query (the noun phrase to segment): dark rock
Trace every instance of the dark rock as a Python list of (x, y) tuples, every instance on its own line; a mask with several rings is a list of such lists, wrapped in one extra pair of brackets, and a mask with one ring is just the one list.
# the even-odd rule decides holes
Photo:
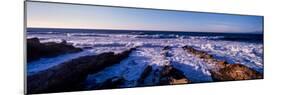
[(205, 58), (208, 59), (212, 59), (213, 57), (214, 56), (207, 54), (209, 55), (205, 55)]
[(144, 70), (141, 75), (138, 81), (139, 84), (143, 84), (144, 81), (146, 77), (150, 74), (152, 70), (152, 66), (148, 65)]
[(27, 39), (27, 60), (28, 62), (32, 60), (39, 59), (41, 54), (40, 55), (39, 48), (44, 48), (44, 47), (40, 42), (38, 38), (30, 38), (32, 39)]
[(66, 40), (62, 40), (61, 44), (67, 44), (67, 41)]
[(166, 46), (161, 50), (168, 50), (172, 48), (170, 46)]
[(74, 46), (67, 44), (67, 42), (65, 40), (61, 43), (56, 43), (52, 42), (46, 43), (40, 43), (39, 39), (37, 38), (29, 38), (31, 39), (27, 39), (27, 62), (28, 62), (39, 59), (39, 58), (46, 57), (52, 57), (63, 54), (68, 53), (72, 53), (82, 51), (82, 49), (80, 48), (75, 48)]
[(27, 79), (27, 92), (30, 93), (48, 93), (53, 92), (72, 91), (81, 90), (85, 89), (83, 84), (88, 74), (96, 73), (97, 72), (102, 70), (107, 67), (112, 65), (118, 63), (129, 56), (130, 52), (135, 49), (130, 49), (119, 54), (115, 54), (112, 52), (99, 54), (99, 55), (86, 56), (75, 59), (69, 61), (56, 66), (44, 71), (36, 73), (36, 74), (28, 76)]
[(110, 89), (117, 88), (122, 84), (124, 83), (125, 79), (120, 77), (114, 77), (109, 79), (108, 79), (104, 82), (100, 84), (101, 85), (97, 88), (95, 89)]
[(258, 79), (262, 79), (263, 77), (263, 75), (243, 65), (239, 64), (227, 64), (225, 68), (223, 68), (216, 72), (210, 72), (212, 73), (212, 77), (214, 81), (226, 81), (237, 80), (241, 80)]
[(160, 79), (159, 84), (162, 85), (177, 84), (181, 84), (190, 83), (191, 81), (186, 78), (183, 73), (182, 71), (181, 73), (181, 71), (177, 69), (172, 67), (173, 66), (167, 65), (165, 66), (164, 66), (160, 74)]
[(187, 50), (189, 52), (194, 53), (196, 51), (193, 47), (189, 46), (185, 46), (181, 47), (185, 50)]
[(82, 47), (85, 49), (92, 49), (94, 47)]
[(94, 90), (101, 89), (111, 89), (120, 87), (120, 85), (124, 84), (125, 80), (123, 77), (118, 77), (116, 76), (105, 80), (104, 82), (98, 83), (97, 84), (96, 80), (91, 80), (90, 86), (89, 83), (87, 89), (87, 90), (91, 90), (96, 89)]
[(96, 73), (96, 72), (101, 70), (99, 69), (104, 69), (104, 68), (112, 65), (116, 63), (118, 63), (122, 60), (128, 57), (130, 53), (134, 50), (136, 49), (134, 48), (132, 48), (132, 49), (124, 51), (124, 52), (118, 54), (114, 54), (112, 51), (111, 54), (107, 54), (105, 53), (101, 54), (97, 57), (98, 61), (98, 62), (95, 63), (95, 65), (90, 73)]
[(37, 38), (29, 38), (31, 39), (27, 39), (27, 43), (34, 44), (40, 43), (39, 39)]
[(212, 59), (213, 57), (213, 56), (204, 51), (197, 50), (190, 46), (183, 46), (185, 47), (181, 47), (188, 52), (189, 52), (199, 57), (199, 58), (206, 59)]
[(162, 49), (161, 54), (162, 56), (167, 57), (171, 57), (172, 55), (173, 54), (169, 53), (169, 50), (173, 49), (169, 46), (166, 46)]

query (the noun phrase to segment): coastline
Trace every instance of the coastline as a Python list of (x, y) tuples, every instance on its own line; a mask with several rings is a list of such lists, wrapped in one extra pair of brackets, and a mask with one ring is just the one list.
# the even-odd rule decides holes
[[(93, 75), (104, 72), (109, 68), (123, 64), (126, 66), (136, 64), (145, 64), (143, 63), (133, 63), (129, 60), (126, 64), (122, 62), (131, 58), (130, 56), (134, 56), (136, 54), (133, 52), (138, 52), (142, 50), (140, 47), (128, 48), (124, 51), (120, 53), (107, 52), (95, 55), (82, 56), (68, 60), (59, 64), (42, 71), (33, 74), (27, 77), (28, 89), (28, 93), (47, 93), (67, 91), (87, 90), (110, 89), (118, 88), (150, 86), (165, 85), (185, 84), (206, 82), (227, 81), (240, 80), (259, 79), (263, 79), (263, 75), (241, 64), (230, 64), (225, 61), (216, 59), (206, 52), (198, 50), (190, 46), (186, 46), (177, 49), (181, 49), (194, 56), (199, 60), (203, 60), (204, 61), (203, 65), (215, 64), (206, 71), (210, 72), (211, 81), (193, 81), (195, 76), (189, 76), (185, 74), (182, 70), (175, 65), (171, 59), (173, 54), (171, 52), (176, 47), (165, 46), (158, 52), (159, 56), (164, 59), (163, 63), (156, 63), (161, 65), (157, 66), (147, 65), (139, 65), (139, 72), (138, 77), (134, 80), (136, 85), (126, 86), (130, 81), (118, 74), (111, 77), (106, 78), (101, 82), (96, 82), (92, 79), (89, 80), (90, 76)], [(38, 38), (27, 39), (33, 43), (31, 44), (43, 45), (45, 49), (48, 45), (45, 44), (50, 44), (55, 45), (61, 48), (64, 47), (72, 47), (66, 50), (78, 52), (83, 52), (83, 50), (69, 45), (65, 40), (60, 43), (54, 43), (50, 42), (46, 43), (40, 43)], [(70, 52), (65, 50), (64, 52), (58, 51), (60, 53), (55, 53), (51, 57), (59, 55), (63, 55)], [(152, 76), (154, 81), (147, 82)], [(40, 49), (40, 46), (35, 47)], [(44, 55), (40, 56), (44, 58)], [(112, 69), (113, 71), (118, 69)], [(93, 78), (96, 79), (95, 75)], [(192, 80), (188, 79), (191, 78)]]

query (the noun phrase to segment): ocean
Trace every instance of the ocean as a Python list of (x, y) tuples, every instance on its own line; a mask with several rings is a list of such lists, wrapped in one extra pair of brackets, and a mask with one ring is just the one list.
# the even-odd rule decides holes
[[(187, 45), (199, 50), (205, 51), (212, 55), (217, 59), (224, 60), (231, 64), (239, 63), (244, 65), (261, 73), (263, 73), (263, 34), (247, 34), (225, 33), (198, 33), (198, 32), (160, 31), (127, 30), (102, 30), (80, 29), (68, 29), (46, 28), (27, 28), (27, 38), (31, 38), (38, 37), (42, 43), (51, 42), (61, 42), (64, 40), (76, 47), (83, 48), (83, 52), (72, 54), (67, 54), (51, 58), (42, 58), (36, 61), (32, 61), (27, 67), (27, 72), (29, 75), (52, 67), (66, 61), (82, 56), (100, 54), (100, 53), (109, 52), (119, 53), (133, 47), (139, 47), (129, 57), (118, 64), (107, 68), (99, 73), (88, 76), (86, 82), (89, 83), (93, 80), (100, 82), (115, 76), (123, 76), (128, 82), (122, 86), (125, 87), (133, 87), (137, 85), (136, 81), (139, 77), (145, 66), (149, 65), (153, 66), (153, 70), (159, 69), (158, 67), (166, 64), (167, 60), (176, 68), (184, 72), (185, 75), (189, 77), (192, 82), (207, 82), (212, 80), (210, 72), (207, 70), (212, 67), (203, 65), (207, 63), (183, 51), (182, 47)], [(169, 57), (165, 58), (161, 57), (162, 49), (167, 46), (172, 48), (168, 51)], [(152, 79), (146, 81), (148, 85)], [(153, 78), (153, 74), (149, 77)]]

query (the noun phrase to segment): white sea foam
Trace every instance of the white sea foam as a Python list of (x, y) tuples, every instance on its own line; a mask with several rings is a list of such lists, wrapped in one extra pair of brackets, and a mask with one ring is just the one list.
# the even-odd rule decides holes
[(109, 67), (98, 73), (90, 75), (88, 75), (86, 82), (88, 84), (89, 88), (93, 85), (90, 85), (96, 83), (101, 83), (108, 79), (115, 77), (120, 77), (124, 78), (126, 82), (125, 83), (122, 87), (133, 87), (138, 85), (137, 82), (145, 68), (149, 65), (151, 65), (155, 71), (155, 69), (159, 69), (160, 66), (164, 65), (165, 62), (160, 54), (160, 52), (161, 48), (138, 48), (137, 50), (132, 52), (128, 58), (124, 60), (120, 63)]
[(61, 55), (56, 57), (48, 58), (42, 58), (38, 60), (27, 63), (28, 64), (27, 67), (27, 75), (31, 75), (33, 74), (47, 69), (60, 64), (66, 61), (70, 61), (69, 60), (77, 58), (83, 56), (93, 54), (88, 51), (82, 51), (84, 52), (74, 53)]
[[(87, 82), (91, 83), (92, 79), (98, 82), (106, 81), (105, 80), (115, 76), (121, 76), (125, 78), (128, 84), (124, 87), (134, 86), (136, 85), (136, 81), (139, 77), (141, 73), (147, 65), (152, 65), (154, 71), (160, 68), (157, 67), (162, 66), (169, 62), (176, 68), (184, 72), (184, 75), (188, 77), (192, 82), (212, 81), (208, 69), (212, 69), (212, 66), (207, 65), (201, 60), (182, 50), (182, 46), (188, 45), (200, 50), (206, 51), (211, 54), (218, 59), (227, 61), (230, 63), (239, 63), (251, 68), (259, 72), (263, 72), (263, 47), (262, 43), (250, 43), (244, 42), (232, 41), (212, 40), (214, 39), (223, 38), (219, 36), (211, 38), (205, 37), (185, 37), (177, 35), (169, 35), (172, 37), (162, 38), (156, 38), (162, 35), (148, 35), (106, 34), (89, 33), (85, 34), (81, 33), (77, 34), (73, 33), (69, 33), (66, 35), (42, 34), (32, 34), (28, 35), (28, 38), (35, 37), (41, 38), (40, 41), (43, 42), (58, 42), (64, 40), (72, 44), (77, 47), (86, 48), (91, 47), (88, 52), (95, 54), (106, 52), (112, 52), (119, 53), (129, 48), (138, 46), (139, 48), (131, 54), (128, 58), (124, 60), (120, 63), (113, 66), (107, 68), (99, 73), (88, 76)], [(72, 56), (63, 55), (55, 58), (43, 59), (36, 61), (37, 65), (35, 64), (28, 64), (28, 72), (30, 73), (46, 69), (50, 67), (65, 61), (76, 58)], [(172, 56), (165, 58), (161, 55), (162, 48), (166, 46), (170, 46), (173, 48), (169, 52)], [(153, 84), (153, 78), (158, 74), (150, 74), (144, 82), (148, 84)], [(149, 39), (152, 37), (158, 39)], [(76, 55), (81, 57), (81, 54)]]
[(213, 66), (206, 63), (201, 59), (200, 59), (185, 51), (181, 48), (180, 47), (176, 48), (172, 48), (171, 53), (170, 51), (171, 56), (169, 58), (170, 62), (171, 60), (171, 65), (176, 68), (184, 72), (184, 74), (187, 78), (193, 82), (205, 82), (212, 81), (211, 75), (209, 71), (209, 70), (213, 68)]

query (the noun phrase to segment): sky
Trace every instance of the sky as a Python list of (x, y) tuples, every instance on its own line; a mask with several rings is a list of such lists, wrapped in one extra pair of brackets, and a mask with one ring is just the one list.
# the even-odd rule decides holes
[(143, 9), (112, 7), (99, 6), (79, 5), (67, 4), (49, 3), (31, 2), (27, 2), (26, 7), (26, 15), (27, 27), (40, 28), (68, 28), (91, 29), (107, 29), (130, 30), (151, 30), (174, 31), (204, 32), (211, 32), (234, 33), (255, 33), (259, 34), (263, 32), (263, 16), (257, 16), (235, 15), (208, 13), (175, 11), (159, 10)]

